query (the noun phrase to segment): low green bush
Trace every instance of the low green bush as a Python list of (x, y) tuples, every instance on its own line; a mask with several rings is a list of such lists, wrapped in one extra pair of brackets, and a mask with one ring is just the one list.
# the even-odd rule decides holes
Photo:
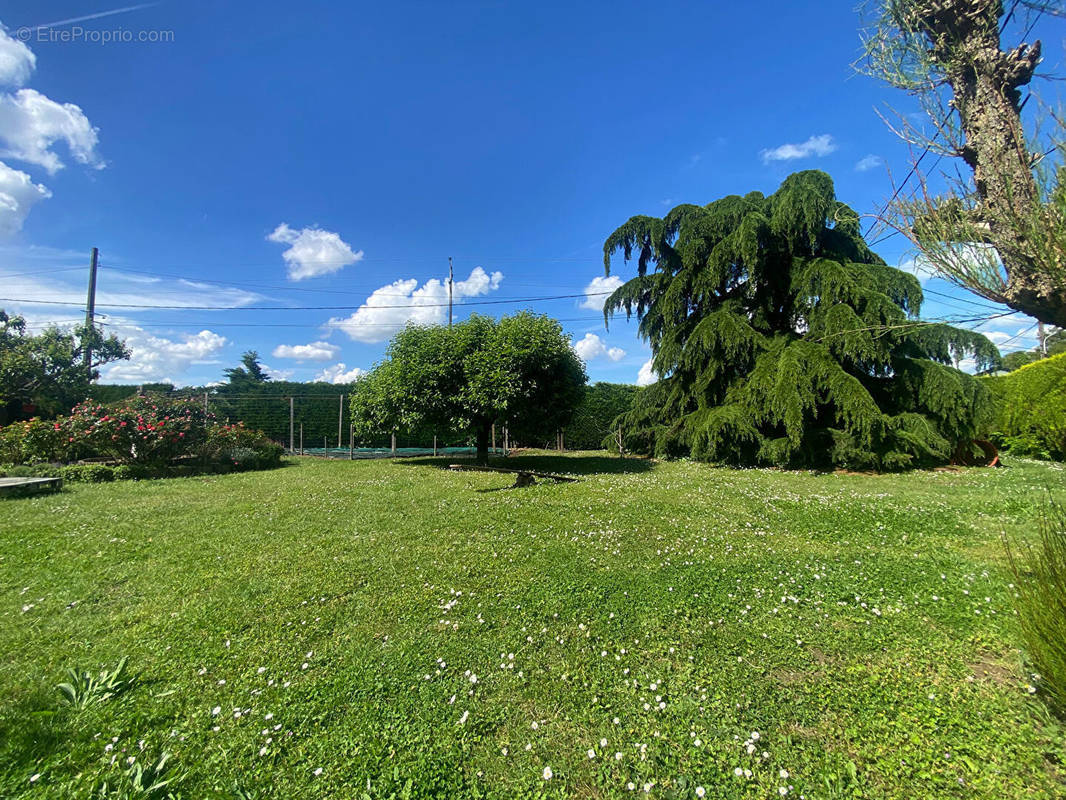
[(75, 464), (52, 469), (51, 473), (63, 478), (64, 482), (75, 483), (101, 483), (115, 481), (115, 470), (111, 466), (96, 464)]
[(264, 469), (278, 466), (284, 449), (272, 441), (261, 432), (247, 428), (241, 423), (231, 425), (214, 425), (209, 428), (200, 451), (201, 457), (206, 462), (224, 464), (240, 470)]
[(1023, 366), (1008, 375), (984, 379), (998, 400), (997, 423), (993, 441), (999, 446), (1015, 455), (1055, 460), (1066, 460), (1066, 353)]
[(1029, 654), (1040, 676), (1040, 681), (1053, 706), (1060, 712), (1066, 713), (1066, 511), (1059, 505), (1053, 503), (1042, 524), (1040, 542), (1034, 547), (1027, 547), (1020, 555), (1008, 550), (1016, 584), (1016, 607)]

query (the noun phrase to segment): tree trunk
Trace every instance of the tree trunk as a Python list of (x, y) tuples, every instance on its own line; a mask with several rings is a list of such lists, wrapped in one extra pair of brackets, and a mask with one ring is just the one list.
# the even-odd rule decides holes
[(491, 424), (485, 424), (477, 427), (476, 438), (476, 463), (483, 466), (488, 464), (488, 449)]
[(1041, 54), (1040, 41), (1005, 52), (1000, 47), (1000, 17), (1004, 10), (1001, 0), (918, 0), (911, 9), (909, 28), (926, 34), (931, 58), (942, 70), (953, 92), (952, 107), (957, 111), (965, 141), (959, 154), (972, 169), (978, 202), (977, 213), (988, 226), (988, 241), (993, 244), (1006, 270), (1007, 284), (1002, 296), (1007, 305), (1052, 325), (1066, 325), (1066, 289), (1046, 267), (1047, 257), (1031, 234), (1040, 216), (1041, 197), (1032, 169), (1037, 158), (1028, 150), (1021, 120), (1021, 87), (1030, 83)]

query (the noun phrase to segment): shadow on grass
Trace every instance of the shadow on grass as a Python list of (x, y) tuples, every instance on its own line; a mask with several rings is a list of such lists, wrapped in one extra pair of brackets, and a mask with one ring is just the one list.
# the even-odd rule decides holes
[(29, 774), (43, 771), (39, 767), (68, 745), (71, 732), (68, 725), (70, 715), (58, 706), (54, 692), (49, 692), (42, 687), (12, 703), (0, 719), (0, 759), (13, 771), (21, 771)]
[[(487, 466), (510, 470), (529, 470), (534, 472), (553, 473), (571, 475), (626, 474), (649, 472), (656, 467), (655, 462), (648, 459), (632, 457), (621, 458), (617, 456), (590, 454), (559, 455), (546, 453), (534, 453), (502, 457), (491, 457)], [(408, 466), (447, 469), (450, 464), (475, 465), (475, 460), (471, 457), (451, 456), (396, 460), (396, 463)]]

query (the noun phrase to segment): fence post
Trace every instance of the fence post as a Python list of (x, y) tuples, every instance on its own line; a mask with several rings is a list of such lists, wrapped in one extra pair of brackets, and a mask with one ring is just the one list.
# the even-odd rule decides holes
[(289, 450), (290, 454), (295, 454), (294, 427), (294, 402), (293, 397), (290, 396), (289, 400), (290, 410), (290, 445)]
[(437, 434), (434, 434), (433, 439), (433, 455), (435, 458), (438, 454)]
[(495, 455), (496, 447), (496, 427), (494, 422), (491, 427), (491, 445), (493, 454)]
[(354, 425), (350, 423), (349, 430), (349, 459), (354, 461), (354, 441), (353, 437), (354, 429)]
[(343, 419), (344, 399), (345, 395), (342, 393), (340, 396), (339, 410), (338, 425), (338, 449), (342, 447), (342, 427)]
[(504, 448), (504, 456), (507, 456), (509, 453), (509, 427), (505, 423), (503, 431), (504, 440), (503, 442)]
[(301, 456), (304, 454), (303, 435), (303, 424), (301, 421), (300, 425), (299, 448), (299, 452)]
[(396, 435), (394, 431), (391, 437), (391, 454), (394, 458), (396, 454)]

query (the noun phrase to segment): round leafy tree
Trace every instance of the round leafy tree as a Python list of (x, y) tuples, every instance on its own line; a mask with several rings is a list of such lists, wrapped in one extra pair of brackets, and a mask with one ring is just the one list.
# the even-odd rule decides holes
[(613, 252), (637, 259), (638, 275), (615, 291), (605, 302), (605, 319), (622, 310), (640, 319), (640, 333), (652, 346), (654, 372), (663, 377), (640, 396), (624, 419), (628, 447), (639, 452), (692, 456), (728, 464), (895, 469), (943, 463), (968, 451), (993, 417), (992, 397), (980, 382), (951, 365), (971, 356), (981, 369), (998, 364), (999, 352), (985, 337), (971, 331), (918, 320), (923, 293), (916, 277), (887, 265), (863, 242), (856, 213), (836, 199), (831, 177), (817, 170), (791, 174), (774, 195), (729, 196), (704, 206), (680, 205), (661, 219), (636, 215), (608, 237), (603, 248), (608, 275)]
[(384, 360), (353, 386), (351, 409), (356, 430), (365, 434), (400, 431), (466, 431), (474, 435), (479, 463), (487, 463), (491, 425), (504, 421), (527, 438), (542, 430), (556, 430), (566, 425), (583, 396), (586, 379), (584, 366), (558, 322), (545, 316), (524, 312), (498, 320), (476, 315), (453, 326), (409, 326), (391, 341)]

